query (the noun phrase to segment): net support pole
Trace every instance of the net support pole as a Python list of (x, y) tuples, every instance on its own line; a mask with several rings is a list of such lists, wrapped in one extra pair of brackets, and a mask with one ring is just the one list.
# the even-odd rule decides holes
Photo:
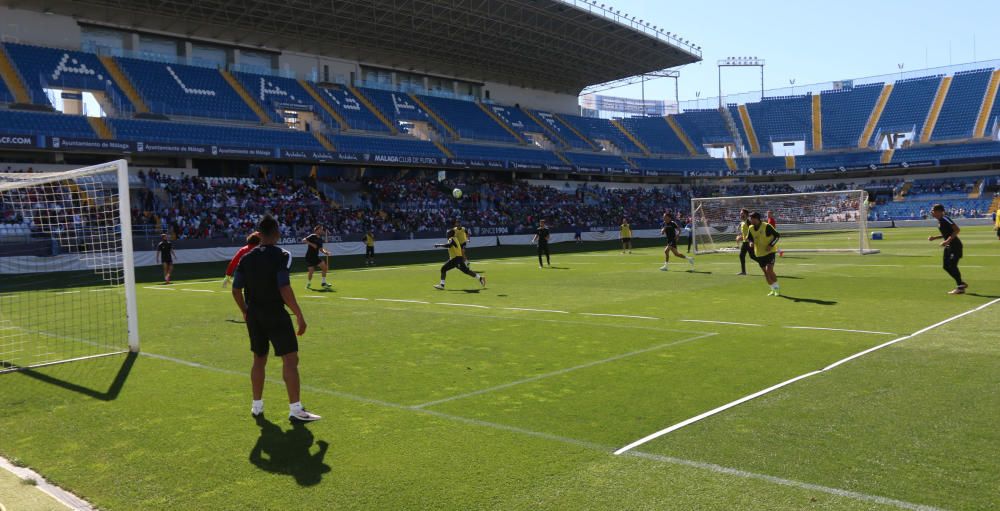
[(126, 160), (118, 160), (113, 163), (117, 169), (118, 198), (121, 234), (123, 272), (125, 292), (128, 339), (129, 348), (131, 352), (139, 352), (139, 337), (135, 275), (135, 269), (133, 249), (133, 236), (131, 220), (130, 193), (128, 167)]

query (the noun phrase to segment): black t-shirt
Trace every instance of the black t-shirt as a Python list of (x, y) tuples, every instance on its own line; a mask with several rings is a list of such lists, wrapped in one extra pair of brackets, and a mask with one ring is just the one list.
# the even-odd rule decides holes
[[(938, 228), (941, 235), (944, 239), (951, 237), (957, 225), (947, 216), (942, 216), (939, 220)], [(961, 241), (957, 238), (950, 243), (956, 246), (961, 245)]]
[(548, 227), (539, 227), (536, 232), (538, 239), (538, 243), (543, 245), (548, 243), (550, 234)]
[(286, 251), (273, 245), (262, 245), (247, 253), (241, 260), (237, 268), (233, 285), (234, 289), (243, 289), (246, 302), (250, 309), (271, 309), (280, 308), (285, 304), (279, 292), (281, 287), (288, 286), (290, 281), (289, 271), (292, 261), (291, 255)]
[(166, 261), (172, 260), (172, 242), (164, 240), (158, 244), (156, 248), (159, 252), (161, 257), (161, 260)]
[(678, 224), (673, 221), (669, 221), (664, 224), (663, 229), (664, 234), (668, 242), (676, 241), (679, 228)]
[(323, 241), (322, 237), (317, 234), (313, 233), (306, 237), (305, 240), (315, 245), (317, 248), (312, 247), (314, 246), (308, 246), (305, 258), (308, 260), (313, 260), (318, 259), (319, 253), (319, 249), (323, 248)]

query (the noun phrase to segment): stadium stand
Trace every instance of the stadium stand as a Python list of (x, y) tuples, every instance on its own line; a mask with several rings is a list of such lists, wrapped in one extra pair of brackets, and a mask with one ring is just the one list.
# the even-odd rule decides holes
[(0, 79), (0, 103), (10, 103), (14, 102), (14, 97), (8, 88), (4, 80)]
[(117, 58), (116, 60), (123, 72), (132, 82), (151, 112), (169, 116), (205, 117), (223, 120), (234, 120), (260, 122), (260, 118), (237, 93), (217, 69), (147, 61), (130, 58)]
[(614, 168), (625, 168), (631, 166), (624, 159), (618, 156), (609, 154), (589, 153), (567, 152), (563, 154), (572, 164), (585, 167)]
[(254, 100), (264, 107), (273, 122), (282, 122), (282, 117), (278, 110), (283, 107), (310, 111), (317, 115), (328, 126), (335, 129), (340, 125), (313, 96), (296, 80), (277, 76), (267, 76), (238, 72), (234, 72), (233, 76), (239, 81)]
[(374, 113), (362, 104), (356, 96), (344, 88), (323, 87), (313, 84), (313, 88), (321, 95), (323, 100), (341, 116), (353, 130), (388, 133), (390, 132), (389, 127), (376, 117)]
[(796, 157), (796, 167), (803, 170), (816, 169), (857, 168), (878, 164), (880, 160), (880, 153), (872, 151), (859, 151), (842, 153), (803, 155)]
[(368, 154), (377, 154), (397, 156), (414, 156), (443, 157), (442, 153), (433, 143), (406, 136), (384, 137), (369, 137), (349, 135), (336, 135), (331, 138), (338, 151)]
[(639, 146), (634, 143), (620, 130), (607, 119), (577, 116), (575, 115), (559, 115), (559, 118), (585, 137), (594, 142), (603, 140), (611, 143), (619, 150), (624, 153), (643, 153)]
[(889, 131), (896, 132), (907, 132), (912, 131), (918, 135), (922, 132), (926, 120), (942, 79), (941, 75), (900, 80), (896, 82), (880, 119), (876, 126), (876, 133)]
[(117, 139), (131, 141), (148, 141), (193, 144), (216, 144), (243, 147), (281, 148), (286, 149), (323, 151), (324, 149), (311, 134), (301, 131), (278, 128), (250, 128), (149, 120), (123, 119), (109, 119), (108, 122)]
[(739, 109), (739, 105), (733, 104), (729, 104), (726, 108), (734, 120), (739, 134), (745, 145), (748, 151), (753, 151), (750, 139), (748, 137), (748, 131), (745, 126)]
[(752, 170), (769, 171), (782, 170), (786, 169), (786, 161), (784, 157), (762, 156), (755, 156), (750, 158), (750, 167)]
[(551, 140), (545, 129), (518, 107), (511, 107), (495, 104), (489, 104), (485, 107), (493, 112), (497, 117), (525, 139), (530, 139), (532, 135), (541, 136), (553, 143), (558, 142)]
[(466, 144), (449, 144), (448, 148), (452, 151), (456, 158), (475, 159), (516, 162), (531, 164), (558, 165), (565, 165), (555, 154), (550, 151), (517, 147), (508, 147)]
[(895, 151), (892, 161), (895, 162), (929, 160), (941, 161), (946, 160), (955, 160), (981, 158), (989, 157), (994, 158), (1000, 156), (1000, 142), (976, 142), (972, 143), (938, 145), (934, 146), (916, 146)]
[(422, 108), (406, 93), (370, 88), (356, 88), (359, 92), (365, 96), (391, 123), (404, 132), (405, 121), (426, 123), (433, 128), (440, 137), (449, 139), (449, 131), (439, 123), (427, 112)]
[(0, 110), (0, 125), (4, 131), (11, 133), (36, 135), (41, 136), (54, 136), (76, 138), (96, 138), (96, 134), (88, 122), (86, 117), (65, 115), (54, 113), (43, 113), (12, 110)]
[(630, 159), (641, 169), (655, 171), (663, 173), (671, 173), (682, 174), (687, 171), (723, 171), (728, 168), (724, 160), (715, 158), (652, 158), (634, 157)]
[(510, 143), (520, 142), (508, 131), (487, 114), (476, 102), (432, 96), (419, 96), (419, 99), (454, 129), (462, 139), (468, 139)]
[(955, 73), (930, 140), (950, 140), (972, 137), (975, 123), (988, 85), (992, 74), (993, 69), (981, 69), (977, 70)]
[(880, 82), (845, 89), (822, 91), (821, 100), (823, 146), (825, 150), (856, 147), (877, 100), (883, 88), (884, 84)]
[(680, 114), (671, 116), (685, 132), (699, 153), (705, 153), (704, 145), (714, 143), (733, 143), (733, 139), (725, 120), (719, 111), (715, 109), (692, 109), (684, 111)]
[(551, 113), (536, 110), (531, 113), (542, 122), (571, 148), (580, 149), (593, 150), (594, 146), (579, 136), (561, 122)]
[(771, 142), (805, 140), (807, 148), (812, 148), (811, 96), (765, 97), (761, 102), (745, 104), (760, 147), (760, 153), (770, 154), (772, 150)]
[(688, 149), (663, 117), (637, 117), (621, 119), (620, 124), (642, 142), (652, 153), (660, 154), (689, 155)]
[(15, 64), (29, 92), (33, 103), (48, 106), (52, 106), (44, 89), (62, 89), (94, 91), (106, 94), (116, 110), (126, 112), (132, 110), (124, 94), (113, 81), (102, 63), (95, 55), (81, 52), (10, 43), (4, 43), (7, 53)]

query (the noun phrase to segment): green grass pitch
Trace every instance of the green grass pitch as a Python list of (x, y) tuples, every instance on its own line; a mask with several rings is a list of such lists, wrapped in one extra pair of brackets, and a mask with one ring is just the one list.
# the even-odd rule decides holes
[[(270, 361), (264, 422), (250, 418), (248, 341), (228, 290), (181, 264), (170, 288), (151, 281), (138, 284), (142, 354), (133, 360), (118, 356), (0, 376), (0, 452), (104, 509), (685, 509), (995, 509), (1000, 507), (1000, 372), (1000, 303), (702, 420), (616, 457), (612, 451), (672, 424), (1000, 298), (1000, 241), (985, 227), (962, 231), (967, 256), (961, 263), (970, 294), (953, 297), (938, 245), (925, 241), (932, 229), (889, 229), (877, 255), (787, 254), (776, 264), (784, 297), (771, 298), (758, 268), (740, 278), (735, 254), (699, 256), (695, 273), (679, 260), (660, 273), (661, 249), (647, 246), (628, 256), (614, 250), (567, 253), (574, 245), (554, 245), (553, 269), (538, 269), (531, 247), (474, 250), (472, 267), (488, 275), (487, 289), (456, 271), (449, 274), (447, 291), (434, 290), (443, 252), (411, 265), (412, 255), (386, 256), (373, 270), (334, 264), (332, 292), (306, 291), (303, 273), (292, 278), (310, 328), (300, 340), (304, 404), (325, 418), (308, 426), (289, 425), (279, 360)], [(225, 264), (211, 266), (220, 278)]]

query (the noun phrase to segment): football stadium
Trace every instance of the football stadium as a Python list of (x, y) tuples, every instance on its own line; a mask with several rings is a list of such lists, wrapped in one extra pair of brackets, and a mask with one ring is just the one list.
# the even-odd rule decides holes
[[(975, 58), (954, 58), (952, 41), (1000, 14), (995, 7), (960, 0), (948, 14), (917, 4), (908, 9), (854, 3), (817, 7), (809, 22), (782, 17), (783, 2), (719, 9), (695, 23), (685, 10), (715, 8), (662, 2), (574, 0), (241, 0), (0, 0), (0, 511), (373, 509), (1000, 510), (1000, 274), (1000, 61)], [(884, 63), (915, 50), (891, 34), (922, 33), (924, 66)], [(761, 44), (726, 33), (757, 9)], [(781, 77), (790, 68), (832, 70), (806, 85)], [(929, 56), (947, 41), (947, 65), (932, 67)], [(887, 34), (870, 34), (861, 18), (883, 22)], [(980, 48), (996, 48), (994, 35), (980, 32)]]

